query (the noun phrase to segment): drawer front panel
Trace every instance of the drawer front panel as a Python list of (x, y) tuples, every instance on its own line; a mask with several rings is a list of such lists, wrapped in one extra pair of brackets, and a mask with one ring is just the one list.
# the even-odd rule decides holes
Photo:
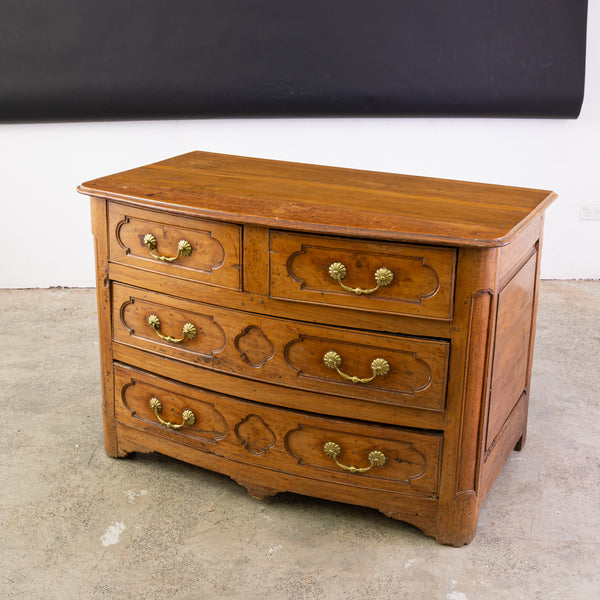
[(133, 421), (142, 423), (153, 428), (157, 427), (178, 432), (177, 439), (185, 438), (189, 444), (198, 441), (208, 444), (214, 444), (225, 437), (227, 433), (227, 424), (224, 416), (215, 405), (212, 397), (199, 395), (193, 400), (165, 380), (160, 380), (129, 369), (116, 366), (115, 370), (116, 380), (116, 399), (115, 412), (117, 420), (127, 425)]
[[(383, 427), (308, 415), (300, 412), (269, 407), (183, 385), (121, 365), (115, 365), (115, 411), (117, 420), (125, 425), (239, 462), (320, 480), (336, 482), (354, 486), (433, 496), (437, 494), (442, 438), (441, 434), (421, 434), (395, 427)], [(182, 424), (184, 409), (195, 415), (195, 421), (176, 430), (160, 422), (150, 405), (153, 398), (161, 401), (160, 417), (168, 423)]]
[[(276, 384), (379, 403), (439, 410), (444, 409), (449, 343), (321, 326), (224, 309), (205, 304), (187, 301), (119, 284), (113, 284), (113, 336), (115, 341), (210, 369)], [(193, 325), (197, 334), (193, 337), (185, 333), (187, 324)], [(387, 363), (387, 370), (381, 367), (383, 362)]]
[(452, 319), (452, 305), (455, 263), (455, 251), (451, 249), (369, 242), (271, 231), (270, 239), (270, 293), (272, 297), (367, 310), (448, 320)]
[(236, 225), (156, 213), (152, 211), (110, 203), (109, 208), (109, 228), (110, 236), (109, 249), (111, 261), (161, 273), (234, 289), (241, 289), (241, 273), (240, 250), (241, 228)]

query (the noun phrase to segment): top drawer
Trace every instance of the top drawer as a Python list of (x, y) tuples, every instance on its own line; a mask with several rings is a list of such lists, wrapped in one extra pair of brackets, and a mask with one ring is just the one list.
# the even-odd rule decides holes
[(361, 241), (349, 239), (271, 231), (270, 240), (270, 295), (274, 297), (388, 313), (418, 316), (451, 321), (455, 268), (455, 249)]
[(223, 287), (241, 289), (240, 243), (241, 229), (236, 225), (160, 213), (114, 203), (109, 203), (109, 249), (111, 261), (144, 269)]

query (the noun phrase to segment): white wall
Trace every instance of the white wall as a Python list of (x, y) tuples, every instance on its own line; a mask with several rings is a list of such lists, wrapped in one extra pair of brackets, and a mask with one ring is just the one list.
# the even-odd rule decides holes
[(551, 189), (559, 192), (559, 198), (547, 212), (542, 271), (543, 278), (600, 278), (600, 221), (583, 221), (578, 218), (581, 205), (600, 204), (600, 188), (597, 183), (600, 169), (600, 35), (600, 10), (600, 3), (590, 2), (586, 94), (579, 120), (421, 119), (303, 119), (183, 120), (132, 122), (0, 125), (0, 190), (2, 206), (0, 229), (0, 287), (94, 286), (93, 249), (87, 198), (76, 193), (75, 187), (83, 181), (145, 164), (196, 149), (226, 153), (447, 178)]

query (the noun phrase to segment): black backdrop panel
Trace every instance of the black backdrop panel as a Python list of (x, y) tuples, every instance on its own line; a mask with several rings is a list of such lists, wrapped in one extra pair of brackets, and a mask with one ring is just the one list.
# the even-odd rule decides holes
[(0, 121), (28, 121), (195, 116), (394, 115), (436, 115), (577, 117), (581, 107), (584, 85), (587, 0), (61, 0), (1, 0), (0, 5)]

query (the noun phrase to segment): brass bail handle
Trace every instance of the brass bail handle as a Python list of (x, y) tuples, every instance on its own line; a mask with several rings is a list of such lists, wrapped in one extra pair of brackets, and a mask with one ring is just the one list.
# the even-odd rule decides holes
[(189, 256), (192, 252), (192, 246), (187, 240), (183, 239), (178, 242), (178, 251), (176, 256), (166, 256), (158, 254), (154, 252), (157, 246), (157, 238), (151, 233), (146, 233), (143, 239), (143, 242), (153, 257), (164, 262), (174, 262), (180, 258)]
[(390, 369), (389, 363), (386, 359), (380, 358), (376, 358), (371, 362), (372, 376), (367, 378), (360, 378), (356, 376), (351, 376), (344, 373), (340, 370), (342, 359), (340, 355), (336, 351), (330, 350), (323, 357), (323, 361), (326, 367), (335, 371), (343, 378), (353, 383), (368, 383), (378, 376), (383, 377), (389, 373)]
[(337, 460), (342, 451), (341, 447), (335, 442), (329, 441), (324, 445), (323, 450), (328, 457), (333, 459), (337, 466), (351, 473), (366, 473), (374, 467), (378, 467), (383, 466), (386, 462), (387, 458), (384, 453), (378, 450), (374, 450), (369, 453), (367, 458), (370, 464), (368, 467), (359, 467), (344, 465)]
[(191, 323), (185, 323), (182, 330), (182, 338), (176, 338), (169, 336), (163, 335), (159, 330), (161, 326), (160, 318), (157, 315), (153, 314), (148, 317), (147, 322), (149, 326), (153, 329), (157, 336), (166, 341), (173, 343), (181, 343), (186, 339), (193, 340), (197, 335), (197, 328)]
[(196, 418), (193, 412), (189, 409), (183, 410), (182, 417), (183, 422), (179, 424), (176, 424), (162, 419), (160, 415), (162, 411), (162, 402), (157, 398), (153, 396), (150, 400), (150, 406), (159, 422), (168, 428), (173, 429), (179, 429), (186, 425), (190, 426), (195, 424)]
[(329, 267), (328, 271), (331, 278), (339, 283), (342, 288), (357, 295), (367, 295), (375, 292), (382, 287), (388, 286), (392, 283), (394, 276), (392, 271), (385, 267), (378, 268), (374, 275), (376, 287), (369, 289), (353, 288), (345, 285), (342, 281), (347, 276), (347, 268), (342, 262), (334, 262)]

